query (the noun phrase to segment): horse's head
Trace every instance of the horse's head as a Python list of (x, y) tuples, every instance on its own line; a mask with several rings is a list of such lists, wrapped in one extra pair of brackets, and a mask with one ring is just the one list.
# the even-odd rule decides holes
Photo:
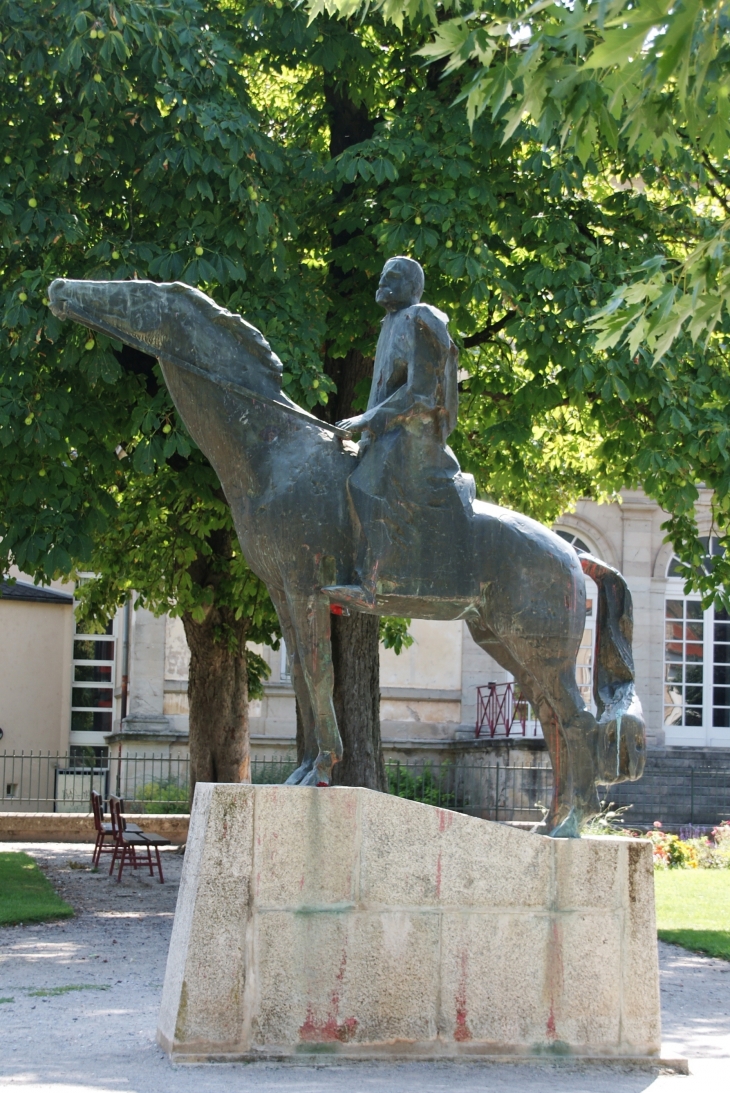
[(56, 279), (49, 288), (51, 310), (61, 319), (71, 319), (110, 336), (167, 362), (188, 363), (216, 378), (236, 382), (271, 398), (281, 397), (281, 363), (260, 332), (241, 317), (221, 308), (202, 292), (182, 283), (155, 283), (141, 280), (105, 281)]

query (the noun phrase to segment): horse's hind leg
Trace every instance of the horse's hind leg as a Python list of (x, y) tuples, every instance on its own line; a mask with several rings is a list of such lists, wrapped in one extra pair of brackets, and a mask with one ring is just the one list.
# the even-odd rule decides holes
[[(585, 706), (575, 681), (575, 661), (567, 659), (557, 666), (542, 660), (531, 673), (537, 685), (537, 699), (536, 706), (551, 754), (554, 773), (554, 793), (550, 811), (546, 819), (547, 833), (555, 837), (578, 837), (583, 823), (598, 813), (600, 806), (595, 782), (596, 774), (595, 753), (597, 729), (595, 718)], [(551, 748), (546, 729), (547, 724), (551, 726), (554, 744)]]
[(296, 636), (285, 595), (277, 590), (269, 589), (270, 596), (275, 606), (290, 659), (292, 683), (295, 692), (303, 736), (302, 761), (287, 779), (285, 784), (299, 784), (311, 773), (318, 752), (313, 709), (300, 658)]
[(567, 657), (560, 661), (547, 660), (529, 641), (521, 638), (499, 636), (479, 621), (470, 619), (468, 624), (475, 641), (507, 670), (513, 674), (525, 696), (538, 713), (553, 769), (553, 794), (550, 809), (545, 821), (547, 833), (557, 837), (578, 837), (582, 820), (598, 812), (598, 797), (595, 785), (595, 769), (592, 749), (595, 745), (596, 722), (583, 703), (575, 681), (573, 661)]
[[(561, 733), (558, 719), (545, 704), (540, 709), (539, 692), (534, 681), (524, 668), (492, 630), (475, 619), (469, 619), (467, 624), (476, 643), (505, 669), (512, 674), (519, 685), (522, 694), (528, 701), (539, 717), (551, 761), (553, 772), (553, 792), (551, 806), (548, 814), (553, 824), (560, 813), (560, 803), (566, 796), (566, 773), (570, 767), (566, 743)], [(565, 817), (570, 809), (565, 808)]]

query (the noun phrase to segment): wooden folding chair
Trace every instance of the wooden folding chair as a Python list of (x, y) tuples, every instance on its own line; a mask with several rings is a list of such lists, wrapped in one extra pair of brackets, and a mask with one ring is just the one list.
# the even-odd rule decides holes
[(170, 840), (151, 832), (145, 832), (138, 828), (134, 831), (127, 827), (121, 808), (121, 802), (118, 797), (110, 796), (109, 801), (111, 821), (114, 839), (114, 850), (109, 872), (112, 875), (118, 856), (120, 860), (117, 882), (120, 882), (125, 861), (129, 862), (135, 870), (138, 866), (137, 853), (146, 850), (146, 860), (151, 876), (154, 876), (154, 865), (151, 850), (155, 851), (160, 883), (164, 883), (161, 859), (159, 850), (160, 846), (170, 845)]

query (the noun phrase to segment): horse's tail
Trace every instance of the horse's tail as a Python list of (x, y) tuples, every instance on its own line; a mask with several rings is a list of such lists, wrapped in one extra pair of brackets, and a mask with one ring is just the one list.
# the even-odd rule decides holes
[(598, 723), (597, 781), (605, 784), (638, 779), (643, 772), (646, 748), (645, 724), (641, 704), (635, 692), (635, 671), (632, 653), (633, 615), (631, 594), (621, 573), (588, 553), (578, 553), (584, 573), (594, 580), (599, 591), (596, 618), (596, 651), (593, 677)]

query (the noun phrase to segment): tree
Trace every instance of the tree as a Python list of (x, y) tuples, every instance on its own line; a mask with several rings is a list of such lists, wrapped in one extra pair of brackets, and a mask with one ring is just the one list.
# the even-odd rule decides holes
[(192, 779), (235, 780), (248, 777), (247, 694), (258, 685), (265, 664), (246, 650), (246, 641), (278, 642), (278, 624), (265, 591), (242, 560), (219, 484), (178, 421), (155, 361), (74, 326), (60, 324), (46, 307), (45, 288), (54, 276), (185, 278), (214, 285), (224, 301), (240, 300), (256, 270), (253, 291), (264, 295), (277, 267), (271, 204), (282, 170), (273, 145), (258, 129), (220, 19), (196, 2), (95, 4), (67, 2), (7, 2), (0, 4), (2, 103), (1, 195), (2, 229), (2, 337), (0, 343), (0, 531), (3, 569), (13, 562), (40, 579), (72, 574), (77, 565), (92, 568), (101, 577), (84, 588), (86, 614), (98, 623), (135, 588), (140, 604), (182, 615), (191, 649), (190, 712)]
[[(81, 589), (88, 626), (99, 625), (135, 588), (138, 605), (182, 616), (191, 650), (190, 715), (191, 779), (235, 780), (248, 777), (248, 694), (257, 695), (267, 667), (245, 642), (279, 643), (278, 623), (266, 591), (242, 560), (218, 481), (178, 420), (153, 358), (59, 322), (48, 311), (44, 291), (53, 276), (182, 279), (200, 286), (265, 329), (287, 361), (289, 391), (309, 408), (324, 403), (334, 386), (322, 368), (325, 299), (320, 276), (295, 252), (293, 269), (282, 236), (296, 234), (293, 169), (312, 174), (311, 156), (298, 152), (294, 166), (266, 132), (244, 82), (242, 53), (216, 5), (187, 0), (139, 3), (33, 2), (0, 3), (0, 75), (3, 82), (0, 210), (3, 214), (0, 361), (0, 531), (3, 569), (14, 562), (40, 579), (72, 575), (78, 565), (100, 575)], [(409, 642), (401, 620), (387, 620), (382, 630), (384, 642), (398, 649)], [(339, 688), (343, 703), (351, 702), (349, 688)], [(313, 196), (310, 182), (299, 205)]]

